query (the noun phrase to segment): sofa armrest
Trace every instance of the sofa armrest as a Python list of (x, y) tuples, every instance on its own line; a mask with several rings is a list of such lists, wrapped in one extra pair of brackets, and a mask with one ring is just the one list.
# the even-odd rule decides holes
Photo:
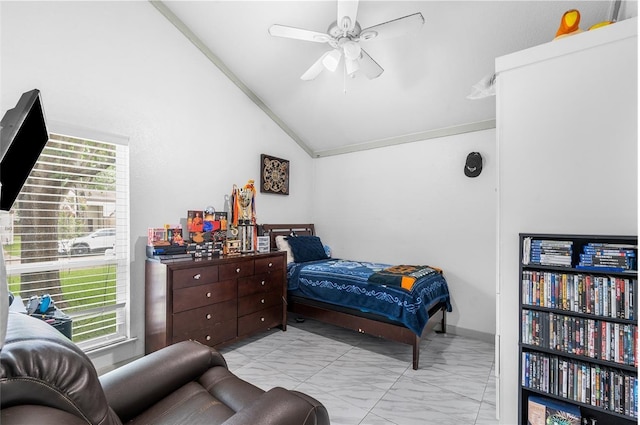
[(330, 425), (330, 421), (328, 411), (324, 405), (314, 398), (304, 393), (296, 391), (289, 391), (293, 394), (307, 401), (307, 403), (313, 407), (314, 413), (316, 417), (315, 425)]
[(99, 378), (105, 393), (109, 405), (123, 422), (132, 418), (185, 384), (196, 379), (210, 368), (217, 366), (227, 368), (226, 362), (221, 354), (212, 348), (193, 341), (183, 341), (161, 349), (107, 373)]
[[(11, 419), (5, 419), (5, 414), (11, 413), (13, 418), (17, 417), (18, 406), (48, 406), (51, 415), (49, 423), (71, 423), (71, 419), (57, 421), (64, 414), (57, 411), (66, 412), (84, 419), (86, 423), (110, 424), (119, 422), (109, 407), (96, 371), (90, 359), (71, 341), (52, 326), (39, 319), (17, 312), (9, 312), (7, 334), (4, 346), (0, 352), (0, 413), (2, 417), (0, 423), (8, 423)], [(22, 423), (39, 423), (25, 418)], [(34, 408), (29, 414), (34, 414), (41, 408)], [(33, 415), (32, 419), (48, 416)]]
[(259, 399), (239, 411), (226, 421), (222, 425), (244, 425), (249, 424), (272, 425), (330, 425), (327, 409), (319, 402), (310, 396), (294, 391), (290, 391), (280, 387), (275, 387), (261, 395)]

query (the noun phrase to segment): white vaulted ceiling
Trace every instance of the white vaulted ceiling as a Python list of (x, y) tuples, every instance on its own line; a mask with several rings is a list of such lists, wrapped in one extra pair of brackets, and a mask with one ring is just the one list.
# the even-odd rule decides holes
[[(374, 40), (360, 43), (367, 52), (385, 71), (380, 77), (370, 80), (361, 75), (346, 79), (341, 66), (334, 74), (325, 70), (314, 80), (304, 81), (299, 78), (330, 47), (325, 44), (269, 36), (270, 25), (277, 24), (324, 32), (336, 18), (337, 3), (332, 0), (317, 1), (177, 1), (151, 2), (154, 6), (188, 37), (295, 140), (311, 155), (315, 157), (481, 129), (495, 126), (495, 97), (472, 100), (467, 99), (473, 85), (494, 72), (494, 59), (500, 56), (552, 41), (565, 11), (576, 7), (581, 13), (581, 28), (585, 30), (594, 24), (609, 19), (614, 8), (613, 1), (360, 1), (356, 19), (363, 28), (418, 12), (422, 13), (425, 22), (420, 30), (397, 38)], [(637, 2), (621, 2), (619, 20), (637, 15)]]

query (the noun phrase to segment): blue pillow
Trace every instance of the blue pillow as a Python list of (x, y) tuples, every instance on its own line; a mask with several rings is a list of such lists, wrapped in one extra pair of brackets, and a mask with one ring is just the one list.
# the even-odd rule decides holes
[(291, 248), (295, 262), (298, 263), (326, 259), (328, 258), (323, 245), (319, 237), (315, 236), (296, 236), (294, 237), (287, 237), (287, 241)]

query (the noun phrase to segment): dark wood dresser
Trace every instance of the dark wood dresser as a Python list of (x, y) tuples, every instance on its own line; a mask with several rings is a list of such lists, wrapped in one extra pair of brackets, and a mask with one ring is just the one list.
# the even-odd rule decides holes
[(209, 259), (163, 260), (147, 259), (145, 271), (145, 353), (149, 353), (176, 342), (192, 339), (210, 346), (218, 347), (277, 326), (285, 332), (287, 323), (286, 292), (286, 252), (271, 252), (218, 257)]

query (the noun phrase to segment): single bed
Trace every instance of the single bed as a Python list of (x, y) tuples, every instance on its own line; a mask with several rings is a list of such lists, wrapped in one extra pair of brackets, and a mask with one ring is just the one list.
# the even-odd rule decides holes
[[(390, 340), (411, 345), (413, 349), (413, 369), (418, 369), (421, 336), (433, 328), (440, 333), (446, 332), (446, 312), (452, 311), (447, 284), (441, 270), (427, 266), (391, 266), (386, 264), (331, 258), (300, 262), (288, 262), (287, 272), (288, 286), (288, 310), (299, 315)], [(261, 227), (269, 237), (271, 250), (278, 250), (278, 244), (282, 244), (282, 237), (297, 236), (315, 236), (314, 224), (266, 224)], [(388, 270), (408, 267), (421, 267), (418, 273), (413, 273), (410, 279), (388, 274)]]

